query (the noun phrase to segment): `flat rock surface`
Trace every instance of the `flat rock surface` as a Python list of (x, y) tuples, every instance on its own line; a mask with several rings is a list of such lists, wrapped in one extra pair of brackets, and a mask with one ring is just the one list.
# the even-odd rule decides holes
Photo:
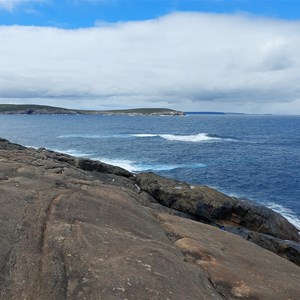
[[(0, 140), (0, 300), (35, 299), (47, 300), (74, 299), (179, 299), (300, 299), (300, 267), (235, 235), (208, 225), (160, 212), (156, 209), (143, 206), (153, 199), (141, 191), (132, 178), (115, 174), (109, 169), (105, 168), (104, 173), (96, 170), (84, 170), (75, 165), (73, 158), (41, 150), (28, 149)], [(119, 169), (116, 174), (123, 174)]]
[[(277, 256), (272, 253), (229, 233), (205, 224), (165, 214), (159, 214), (158, 216), (165, 231), (169, 236), (173, 238), (174, 244), (184, 255), (186, 261), (198, 265), (200, 269), (206, 269), (210, 281), (216, 290), (226, 298), (267, 299), (296, 299), (299, 295), (300, 290), (299, 283), (299, 268), (290, 262), (285, 265), (286, 260)], [(283, 268), (281, 263), (285, 264)], [(275, 296), (274, 291), (277, 291)], [(284, 280), (284, 287), (282, 286)]]

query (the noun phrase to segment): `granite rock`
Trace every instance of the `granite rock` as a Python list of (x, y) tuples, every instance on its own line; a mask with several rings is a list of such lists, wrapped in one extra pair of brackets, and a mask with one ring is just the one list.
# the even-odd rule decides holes
[[(167, 199), (161, 200), (157, 195), (163, 192), (154, 192), (140, 179), (148, 176), (129, 174), (113, 168), (108, 169), (79, 167), (76, 158), (43, 149), (36, 150), (12, 144), (1, 138), (0, 148), (0, 300), (27, 299), (53, 300), (76, 299), (179, 299), (300, 299), (300, 268), (295, 264), (238, 236), (215, 227), (217, 222), (224, 220), (229, 222), (231, 217), (227, 202), (232, 203), (238, 201), (217, 192), (204, 189), (207, 214), (198, 219), (191, 202), (185, 207), (183, 199), (176, 205), (176, 192), (170, 203)], [(198, 188), (174, 182), (177, 191), (193, 191)], [(217, 213), (212, 210), (206, 197), (210, 199), (221, 212)], [(203, 217), (214, 226), (198, 222)], [(167, 192), (169, 187), (161, 186)], [(223, 214), (221, 207), (227, 208)]]

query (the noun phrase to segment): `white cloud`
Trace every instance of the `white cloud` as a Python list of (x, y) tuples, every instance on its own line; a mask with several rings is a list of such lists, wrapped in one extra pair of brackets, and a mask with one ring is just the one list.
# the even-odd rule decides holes
[(17, 6), (21, 4), (36, 3), (43, 2), (46, 0), (0, 0), (0, 9), (2, 9), (6, 10), (11, 11)]
[(188, 110), (217, 110), (255, 112), (294, 113), (300, 108), (300, 22), (260, 19), (248, 16), (189, 13), (176, 13), (155, 20), (110, 24), (101, 23), (101, 27), (73, 30), (65, 30), (53, 28), (27, 27), (0, 27), (0, 94), (1, 102), (35, 102), (87, 108), (142, 106), (166, 106)]

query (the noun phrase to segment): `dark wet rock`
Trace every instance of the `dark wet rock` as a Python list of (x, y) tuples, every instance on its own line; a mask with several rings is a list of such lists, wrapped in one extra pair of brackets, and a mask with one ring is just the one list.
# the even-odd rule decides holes
[(300, 266), (300, 243), (292, 241), (279, 239), (269, 235), (263, 234), (253, 231), (242, 228), (233, 227), (231, 226), (223, 227), (223, 229), (227, 231), (238, 235), (249, 241), (254, 243), (258, 245), (263, 248), (273, 252), (282, 257), (283, 257)]
[(141, 189), (147, 192), (157, 200), (162, 205), (196, 216), (199, 220), (207, 222), (213, 222), (213, 219), (218, 219), (221, 217), (229, 218), (231, 211), (228, 210), (232, 207), (234, 201), (235, 200), (215, 190), (206, 187), (198, 186), (193, 186), (171, 179), (165, 178), (153, 173), (141, 173), (136, 176), (136, 180)]
[[(187, 218), (202, 219), (215, 225), (225, 224), (224, 229), (242, 221), (242, 215), (251, 218), (243, 211), (234, 222), (230, 206), (239, 201), (205, 187), (194, 187), (178, 182), (151, 176), (129, 174), (114, 168), (102, 168), (96, 163), (83, 163), (84, 167), (79, 167), (77, 158), (44, 149), (35, 150), (12, 144), (5, 140), (0, 141), (0, 300), (24, 299), (47, 300), (82, 299), (170, 299), (174, 300), (193, 299), (299, 299), (300, 267), (236, 235), (206, 224), (193, 221)], [(248, 239), (255, 242), (264, 234), (248, 232)], [(196, 193), (204, 205), (195, 205), (193, 198)], [(298, 253), (288, 249), (284, 255), (297, 257)], [(275, 251), (284, 251), (284, 244)], [(294, 242), (285, 242), (291, 245), (298, 245)]]
[(44, 159), (48, 159), (50, 158), (57, 161), (73, 165), (77, 168), (88, 171), (93, 171), (102, 173), (107, 174), (112, 174), (128, 178), (133, 177), (133, 174), (122, 168), (104, 163), (100, 161), (88, 159), (89, 158), (75, 158), (69, 155), (65, 154), (59, 153), (42, 148), (38, 149), (39, 152), (44, 154)]
[(110, 165), (102, 162), (83, 158), (77, 158), (75, 161), (75, 166), (78, 168), (89, 171), (95, 171), (103, 173), (112, 174), (125, 177), (133, 177), (132, 173), (131, 173), (126, 170), (119, 167)]
[(142, 173), (137, 175), (136, 180), (141, 189), (147, 192), (155, 198), (161, 204), (180, 211), (194, 215), (199, 221), (203, 221), (210, 224), (221, 226), (225, 224), (231, 224), (237, 227), (241, 227), (264, 234), (267, 234), (280, 239), (285, 239), (297, 242), (300, 241), (298, 230), (281, 215), (263, 206), (249, 201), (236, 199), (223, 194), (207, 186), (193, 186), (171, 179), (165, 178), (153, 173)]
[(252, 230), (271, 235), (278, 238), (283, 239), (287, 239), (295, 241), (300, 242), (299, 234), (297, 233), (300, 232), (281, 215), (266, 207), (247, 200), (239, 200), (236, 204), (233, 209), (234, 221), (237, 224)]
[(5, 139), (1, 138), (0, 139), (1, 150), (22, 150), (26, 149), (26, 148), (20, 145), (12, 143)]

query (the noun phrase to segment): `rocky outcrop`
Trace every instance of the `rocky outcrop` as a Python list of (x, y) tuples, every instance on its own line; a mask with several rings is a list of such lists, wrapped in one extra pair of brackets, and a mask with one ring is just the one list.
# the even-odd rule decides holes
[(36, 151), (42, 153), (43, 157), (43, 159), (50, 159), (69, 164), (76, 167), (77, 168), (82, 170), (98, 172), (106, 174), (112, 174), (123, 177), (130, 178), (134, 176), (133, 174), (122, 168), (104, 163), (100, 161), (93, 160), (85, 158), (76, 158), (66, 154), (57, 153), (53, 151), (45, 149), (46, 148), (41, 148)]
[[(294, 226), (275, 218), (261, 226), (262, 231), (254, 231), (254, 227), (243, 224), (243, 215), (249, 224), (250, 212), (246, 213), (244, 208), (239, 214), (238, 201), (206, 187), (196, 187), (150, 174), (140, 174), (136, 176), (120, 168), (100, 167), (98, 162), (79, 160), (70, 156), (42, 149), (29, 149), (0, 139), (0, 300), (25, 299), (57, 300), (64, 299), (254, 299), (299, 299), (300, 268), (295, 264), (236, 235), (229, 232), (229, 227), (233, 231), (239, 228), (254, 239), (263, 235), (271, 239), (283, 241), (278, 235), (288, 235), (287, 228), (291, 229), (289, 238), (297, 245)], [(255, 208), (256, 219), (265, 215)], [(194, 191), (202, 202), (195, 205)], [(218, 226), (228, 227), (228, 231), (221, 230)], [(297, 256), (296, 252), (289, 256)]]
[(157, 200), (161, 204), (176, 210), (187, 213), (195, 217), (196, 220), (213, 225), (238, 235), (262, 247), (288, 259), (300, 266), (300, 238), (298, 229), (291, 224), (281, 215), (265, 207), (246, 200), (239, 200), (225, 195), (211, 188), (204, 186), (192, 186), (182, 182), (162, 177), (153, 173), (143, 173), (137, 175), (136, 180), (141, 189), (147, 192)]

